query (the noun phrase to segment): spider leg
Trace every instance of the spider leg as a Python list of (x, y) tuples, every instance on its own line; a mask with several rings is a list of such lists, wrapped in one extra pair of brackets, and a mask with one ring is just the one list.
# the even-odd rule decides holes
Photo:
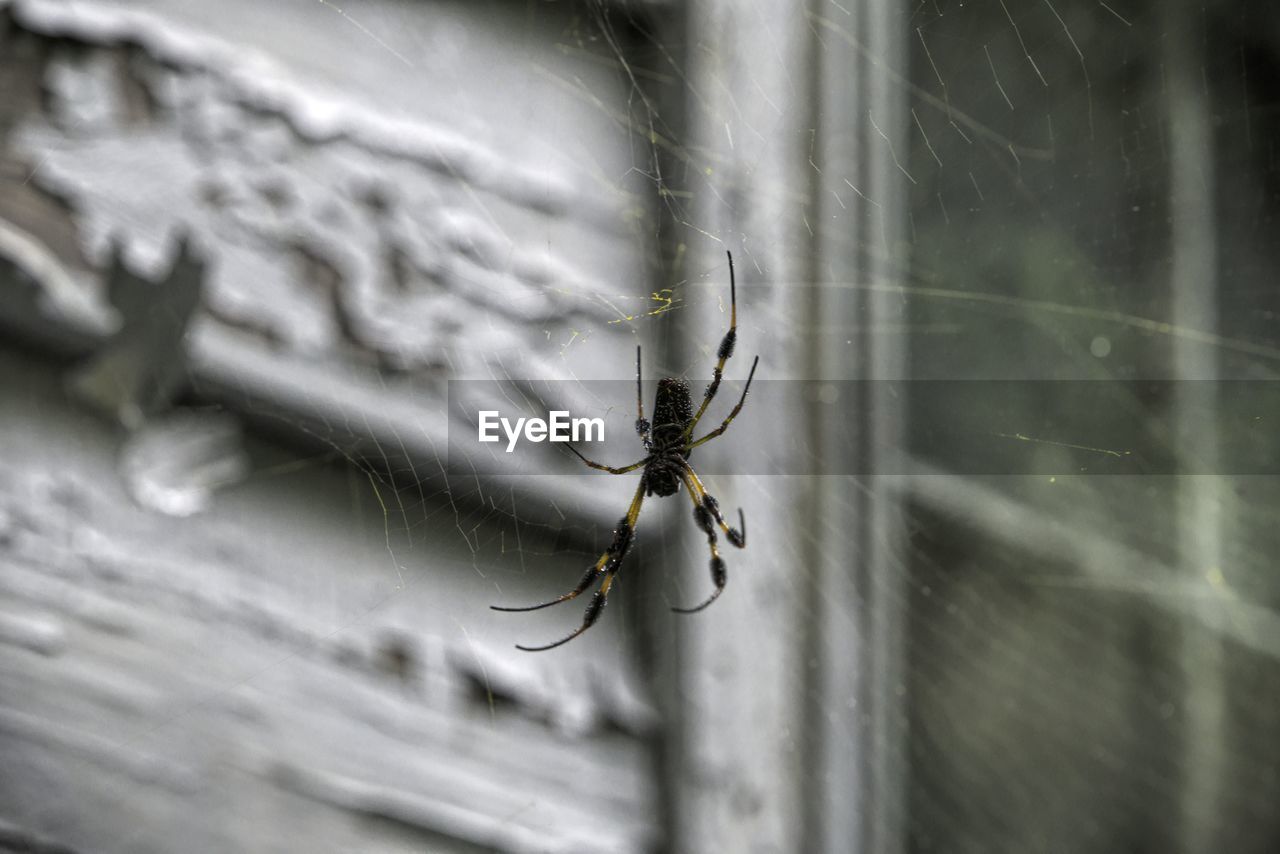
[(708, 500), (715, 502), (704, 490), (701, 499), (697, 494), (702, 485), (696, 481), (696, 476), (690, 469), (680, 475), (694, 504), (694, 517), (700, 529), (706, 534), (711, 555), (710, 568), (715, 590), (708, 598), (698, 605), (691, 608), (672, 607), (673, 612), (686, 614), (695, 613), (704, 609), (717, 599), (723, 591), (727, 580), (727, 571), (725, 563), (719, 552), (716, 533), (713, 521), (713, 512), (718, 514), (718, 509), (713, 511), (714, 503), (708, 505)]
[(642, 477), (627, 513), (620, 521), (614, 533), (614, 540), (574, 590), (552, 601), (529, 608), (500, 608), (493, 606), (495, 610), (533, 610), (575, 598), (587, 589), (601, 574), (604, 579), (600, 587), (594, 594), (585, 612), (581, 626), (562, 639), (542, 646), (516, 645), (519, 650), (532, 652), (548, 650), (559, 646), (579, 636), (594, 624), (607, 603), (608, 594), (621, 563), (634, 541), (635, 528), (645, 494), (646, 480)]
[(741, 396), (738, 402), (721, 425), (704, 436), (687, 444), (685, 450), (691, 450), (723, 434), (727, 429), (729, 425), (737, 416), (743, 407), (758, 363), (758, 356), (756, 356)]
[(578, 584), (574, 589), (551, 600), (530, 606), (513, 607), (509, 606), (490, 606), (492, 610), (507, 612), (521, 612), (537, 610), (577, 598), (589, 587), (599, 579), (612, 552), (607, 550), (600, 557), (594, 565), (589, 567)]
[(737, 530), (727, 525), (720, 511), (718, 501), (706, 489), (704, 485), (687, 460), (684, 464), (686, 485), (696, 504), (700, 505), (719, 526), (724, 532), (727, 539), (738, 548), (745, 548), (746, 542), (745, 517), (741, 508), (739, 508), (740, 526)]
[(607, 603), (608, 592), (616, 575), (617, 569), (606, 571), (604, 581), (600, 588), (593, 596), (586, 610), (582, 625), (564, 638), (545, 645), (537, 646), (516, 645), (517, 649), (529, 652), (546, 651), (567, 643), (582, 634), (594, 624)]
[(642, 384), (641, 377), (641, 347), (637, 345), (636, 370), (637, 396), (637, 419), (635, 423), (635, 429), (642, 439), (646, 449), (651, 448), (651, 425), (644, 417)]
[(615, 475), (628, 473), (642, 467), (648, 461), (648, 457), (628, 466), (620, 467), (612, 467), (601, 464), (588, 459), (578, 451), (572, 445), (568, 445), (569, 450), (577, 456), (587, 465), (592, 468), (608, 472)]
[(688, 440), (697, 424), (717, 392), (722, 380), (725, 364), (732, 355), (736, 344), (736, 285), (732, 255), (727, 250), (731, 288), (731, 320), (730, 327), (722, 340), (717, 352), (718, 361), (713, 373), (713, 378), (704, 392), (704, 398), (698, 410), (684, 431), (684, 439)]

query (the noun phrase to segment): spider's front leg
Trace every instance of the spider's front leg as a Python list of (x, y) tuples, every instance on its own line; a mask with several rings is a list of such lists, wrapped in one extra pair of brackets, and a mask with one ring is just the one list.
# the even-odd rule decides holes
[(691, 441), (686, 445), (686, 450), (691, 450), (723, 434), (741, 411), (745, 403), (758, 363), (759, 358), (757, 355), (754, 360), (741, 396), (738, 402), (720, 426), (716, 428), (697, 440)]
[(717, 351), (717, 363), (713, 371), (713, 376), (704, 393), (704, 398), (698, 410), (685, 429), (684, 440), (688, 441), (694, 429), (715, 396), (722, 381), (725, 365), (732, 356), (736, 345), (737, 324), (736, 305), (736, 280), (731, 252), (726, 251), (729, 267), (731, 290), (731, 310), (730, 327), (723, 338)]
[(651, 450), (652, 446), (651, 433), (651, 423), (644, 417), (643, 400), (643, 394), (641, 374), (641, 347), (637, 345), (636, 370), (637, 394), (637, 419), (635, 423), (636, 432), (641, 437), (646, 450)]
[(516, 644), (517, 649), (525, 651), (544, 651), (560, 646), (579, 636), (594, 624), (607, 603), (608, 594), (621, 563), (634, 541), (636, 524), (645, 493), (646, 483), (643, 476), (626, 515), (620, 520), (611, 545), (587, 571), (580, 582), (573, 590), (550, 601), (527, 607), (512, 607), (490, 606), (496, 611), (525, 611), (536, 610), (576, 598), (598, 579), (604, 577), (601, 586), (593, 595), (584, 615), (583, 622), (580, 627), (565, 637), (549, 644), (533, 647)]

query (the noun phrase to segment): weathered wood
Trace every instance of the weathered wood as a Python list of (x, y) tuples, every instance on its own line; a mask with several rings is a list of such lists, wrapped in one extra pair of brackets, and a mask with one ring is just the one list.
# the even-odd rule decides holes
[[(631, 352), (617, 305), (645, 301), (633, 230), (645, 204), (627, 188), (628, 165), (627, 132), (574, 87), (624, 95), (599, 58), (556, 50), (554, 33), (585, 25), (557, 6), (524, 30), (501, 7), (368, 3), (361, 16), (411, 16), (418, 25), (368, 39), (331, 5), (245, 4), (207, 16), (187, 5), (30, 2), (0, 4), (0, 79), (11, 86), (0, 109), (0, 200), (4, 285), (23, 282), (2, 320), (36, 350), (0, 349), (0, 811), (4, 844), (97, 851), (233, 850), (647, 851), (664, 838), (650, 754), (659, 720), (630, 663), (625, 608), (555, 658), (516, 655), (511, 640), (561, 631), (580, 611), (498, 616), (490, 602), (540, 598), (576, 578), (617, 515), (598, 482), (558, 477), (463, 485), (446, 477), (445, 378), (627, 377)], [(207, 268), (200, 285), (165, 297), (201, 296), (168, 322), (112, 295), (110, 268), (140, 288), (165, 286), (181, 238)], [(66, 353), (99, 356), (87, 375), (116, 418), (94, 414), (67, 394)], [(149, 468), (148, 454), (186, 438), (197, 445), (191, 472)], [(148, 491), (167, 491), (169, 514), (139, 508)]]
[[(114, 464), (122, 435), (57, 396), (57, 375), (6, 355), (0, 385), (0, 436), (4, 437), (0, 518), (0, 717), (5, 815), (28, 831), (86, 850), (170, 850), (174, 838), (191, 838), (190, 850), (339, 849), (365, 838), (453, 838), (503, 850), (577, 849), (644, 850), (655, 839), (646, 756), (654, 716), (615, 663), (593, 663), (618, 625), (598, 627), (594, 646), (559, 660), (516, 658), (506, 651), (511, 627), (485, 609), (493, 596), (451, 515), (386, 515), (363, 478), (339, 465), (302, 465), (268, 447), (251, 446), (255, 475), (243, 485), (222, 491), (211, 509), (186, 521), (156, 516), (135, 507), (121, 491)], [(514, 596), (517, 563), (524, 563), (521, 595), (533, 595), (532, 579), (564, 575), (563, 557), (528, 554), (498, 570), (487, 550), (483, 556)], [(360, 816), (394, 819), (361, 829), (349, 823)], [(293, 842), (270, 841), (286, 827)]]

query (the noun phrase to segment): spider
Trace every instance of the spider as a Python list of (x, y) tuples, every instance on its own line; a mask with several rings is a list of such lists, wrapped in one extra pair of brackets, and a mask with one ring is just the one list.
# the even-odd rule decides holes
[(617, 475), (644, 468), (627, 513), (619, 521), (611, 543), (572, 590), (544, 603), (525, 607), (490, 606), (496, 611), (515, 612), (538, 610), (577, 598), (597, 581), (603, 579), (587, 607), (581, 626), (560, 640), (541, 646), (516, 645), (519, 650), (532, 652), (549, 650), (573, 640), (592, 626), (599, 617), (623, 560), (634, 541), (637, 521), (645, 495), (671, 496), (684, 486), (694, 505), (694, 518), (699, 528), (706, 534), (711, 555), (710, 570), (715, 590), (704, 602), (691, 608), (672, 608), (679, 613), (693, 613), (703, 610), (720, 595), (726, 585), (727, 569), (718, 549), (716, 525), (736, 548), (746, 548), (745, 517), (739, 507), (739, 529), (726, 524), (716, 499), (708, 492), (688, 461), (691, 450), (722, 435), (743, 408), (759, 359), (756, 355), (740, 399), (724, 421), (701, 438), (693, 439), (693, 431), (719, 389), (725, 364), (733, 354), (736, 341), (736, 290), (732, 254), (727, 252), (731, 287), (731, 323), (717, 351), (718, 361), (699, 408), (694, 414), (689, 387), (683, 380), (669, 377), (660, 380), (655, 395), (653, 425), (644, 417), (641, 378), (641, 349), (637, 346), (637, 419), (634, 426), (648, 455), (638, 462), (622, 467), (610, 467), (588, 459), (570, 445), (570, 450), (589, 467)]

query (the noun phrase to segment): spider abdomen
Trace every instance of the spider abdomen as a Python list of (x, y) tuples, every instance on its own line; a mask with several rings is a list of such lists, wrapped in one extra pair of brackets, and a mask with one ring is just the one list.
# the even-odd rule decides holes
[(652, 426), (652, 442), (655, 448), (669, 448), (682, 445), (686, 442), (685, 431), (693, 417), (693, 408), (688, 384), (682, 380), (668, 377), (659, 381), (658, 388), (656, 393)]

